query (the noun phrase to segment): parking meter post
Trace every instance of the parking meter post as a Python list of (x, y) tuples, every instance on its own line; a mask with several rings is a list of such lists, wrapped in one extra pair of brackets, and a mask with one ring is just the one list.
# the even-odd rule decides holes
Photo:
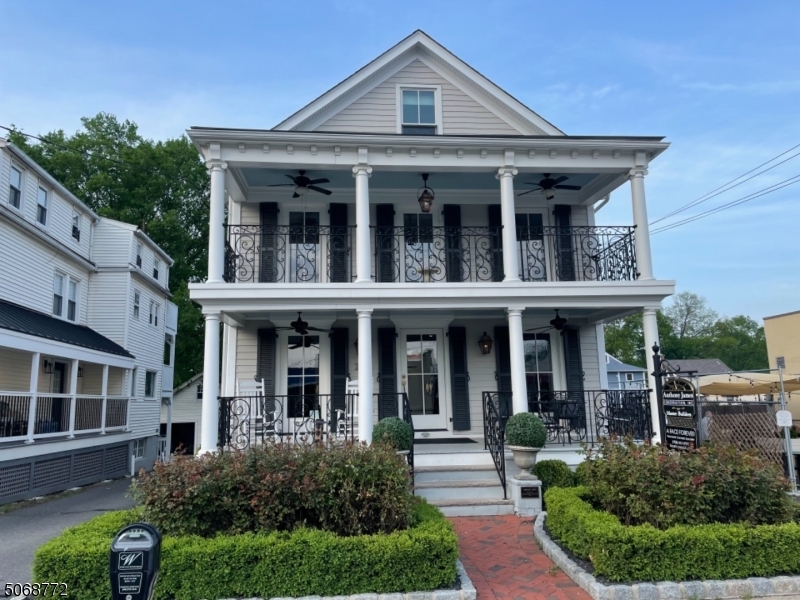
[(160, 567), (161, 535), (152, 525), (140, 522), (125, 527), (117, 533), (111, 544), (110, 557), (110, 572), (112, 600), (152, 600)]

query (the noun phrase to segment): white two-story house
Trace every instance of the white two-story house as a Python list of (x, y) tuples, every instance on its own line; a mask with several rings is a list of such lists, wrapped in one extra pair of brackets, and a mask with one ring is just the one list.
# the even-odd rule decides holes
[(130, 473), (133, 469), (150, 468), (156, 455), (161, 397), (172, 395), (177, 309), (169, 300), (168, 270), (173, 260), (136, 226), (100, 217), (13, 144), (0, 138), (0, 504)]
[[(603, 322), (644, 309), (646, 346), (656, 341), (655, 309), (674, 289), (674, 282), (656, 279), (652, 271), (644, 183), (650, 164), (669, 146), (661, 137), (569, 136), (496, 85), (419, 30), (270, 130), (252, 130), (193, 127), (188, 131), (212, 175), (208, 281), (191, 285), (191, 298), (202, 306), (206, 322), (201, 452), (270, 438), (303, 440), (350, 436), (368, 442), (376, 420), (396, 414), (412, 422), (419, 448), (416, 463), (418, 481), (424, 467), (421, 450), (473, 443), (477, 451), (497, 442), (497, 428), (511, 412), (534, 411), (543, 418), (550, 434), (549, 447), (570, 447), (612, 432), (648, 437), (659, 428), (651, 420), (647, 390), (606, 394)], [(633, 222), (597, 226), (596, 213), (613, 191), (630, 181)]]

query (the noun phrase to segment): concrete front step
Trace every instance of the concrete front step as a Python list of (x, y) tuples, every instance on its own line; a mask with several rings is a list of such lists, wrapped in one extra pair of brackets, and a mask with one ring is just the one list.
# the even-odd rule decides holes
[(443, 466), (415, 467), (415, 481), (417, 484), (438, 481), (458, 481), (482, 479), (494, 479), (499, 485), (499, 478), (496, 472), (495, 466), (493, 465), (475, 465)]
[[(457, 467), (488, 466), (494, 467), (494, 463), (491, 455), (488, 451), (471, 451), (473, 452), (444, 453), (435, 453), (431, 452), (423, 453), (415, 453), (414, 458), (415, 469), (422, 467)], [(509, 450), (505, 453), (508, 461), (513, 457)]]
[(445, 516), (451, 517), (466, 516), (485, 516), (508, 515), (514, 513), (514, 505), (513, 500), (503, 500), (502, 496), (498, 499), (466, 498), (446, 500), (434, 500), (430, 502), (439, 508)]
[(503, 490), (498, 478), (490, 480), (476, 480), (432, 481), (415, 484), (416, 494), (425, 498), (430, 502), (437, 500), (457, 500), (466, 496), (475, 499), (503, 499)]

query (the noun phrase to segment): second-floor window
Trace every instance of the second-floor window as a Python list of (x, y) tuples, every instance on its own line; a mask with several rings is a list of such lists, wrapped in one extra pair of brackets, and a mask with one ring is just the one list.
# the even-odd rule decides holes
[(152, 300), (150, 303), (150, 309), (149, 324), (158, 327), (159, 305)]
[(424, 90), (417, 90), (403, 89), (402, 94), (402, 133), (409, 135), (436, 135), (437, 131), (436, 113), (435, 90), (430, 89)]
[(56, 272), (54, 279), (53, 292), (53, 315), (56, 316), (61, 317), (63, 312), (64, 291), (64, 286), (65, 276)]
[(137, 243), (136, 258), (136, 266), (140, 268), (142, 267), (142, 248), (143, 248), (141, 243)]
[(8, 204), (17, 209), (21, 209), (22, 185), (22, 172), (18, 169), (12, 166), (11, 168), (11, 172), (9, 188), (9, 197)]
[(172, 346), (174, 339), (171, 334), (165, 334), (164, 352), (163, 363), (166, 366), (170, 366), (172, 358)]
[(141, 296), (139, 291), (134, 291), (133, 314), (134, 319), (139, 319), (140, 309), (140, 302)]
[(154, 258), (153, 271), (153, 278), (156, 280), (160, 279), (159, 278), (159, 273), (160, 261), (156, 258), (155, 260)]
[(59, 317), (65, 318), (70, 321), (77, 322), (78, 308), (79, 286), (78, 281), (61, 273), (56, 273), (54, 277), (53, 292), (53, 315)]
[(145, 394), (144, 394), (146, 398), (153, 398), (155, 395), (156, 380), (157, 372), (153, 371), (146, 371), (145, 386)]
[(38, 190), (37, 213), (37, 221), (42, 225), (47, 225), (49, 200), (48, 192), (39, 186)]
[(81, 235), (81, 217), (79, 213), (73, 211), (72, 220), (72, 236), (75, 240), (79, 242)]
[(78, 293), (78, 283), (70, 278), (68, 282), (67, 311), (67, 320), (75, 322), (77, 317)]

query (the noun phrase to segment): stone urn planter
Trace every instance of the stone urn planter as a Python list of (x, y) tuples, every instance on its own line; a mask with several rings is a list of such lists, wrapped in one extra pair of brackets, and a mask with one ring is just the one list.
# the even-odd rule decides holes
[(521, 469), (515, 477), (519, 479), (531, 479), (530, 469), (536, 464), (537, 454), (545, 444), (547, 437), (547, 432), (543, 423), (535, 414), (525, 412), (513, 415), (507, 422), (505, 428), (505, 435), (509, 448), (512, 452), (515, 465)]

